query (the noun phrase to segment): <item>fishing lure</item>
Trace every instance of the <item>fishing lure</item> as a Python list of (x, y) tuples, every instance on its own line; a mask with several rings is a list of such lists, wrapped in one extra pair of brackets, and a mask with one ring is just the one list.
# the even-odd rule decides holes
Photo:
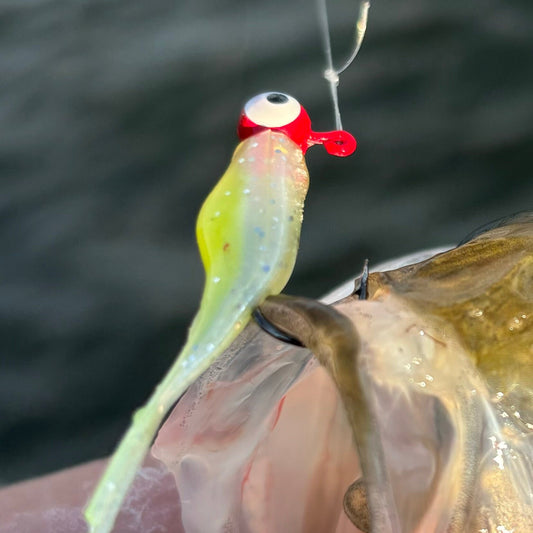
[(198, 244), (206, 275), (205, 286), (199, 310), (190, 328), (188, 338), (175, 363), (144, 406), (134, 414), (132, 423), (113, 456), (85, 511), (85, 517), (92, 533), (106, 533), (111, 530), (125, 494), (165, 415), (185, 391), (217, 358), (239, 334), (250, 319), (253, 310), (269, 296), (280, 293), (292, 273), (298, 249), (304, 201), (308, 189), (309, 177), (304, 158), (305, 151), (312, 145), (322, 144), (330, 154), (343, 157), (355, 152), (356, 144), (354, 137), (344, 130), (320, 133), (312, 130), (309, 115), (296, 99), (283, 93), (271, 92), (253, 97), (245, 106), (238, 125), (238, 134), (241, 140), (225, 173), (204, 202), (198, 217), (196, 231)]

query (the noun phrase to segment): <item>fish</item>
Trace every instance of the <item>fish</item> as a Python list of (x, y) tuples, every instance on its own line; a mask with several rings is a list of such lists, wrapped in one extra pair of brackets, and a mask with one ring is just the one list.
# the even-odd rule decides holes
[(523, 213), (477, 231), (456, 247), (400, 268), (370, 272), (363, 280), (359, 278), (350, 294), (330, 305), (311, 299), (283, 295), (269, 296), (260, 307), (263, 317), (288, 336), (300, 341), (303, 347), (290, 346), (249, 325), (238, 340), (181, 400), (159, 435), (151, 452), (173, 472), (179, 489), (184, 531), (274, 532), (451, 533), (528, 533), (533, 529), (533, 213)]

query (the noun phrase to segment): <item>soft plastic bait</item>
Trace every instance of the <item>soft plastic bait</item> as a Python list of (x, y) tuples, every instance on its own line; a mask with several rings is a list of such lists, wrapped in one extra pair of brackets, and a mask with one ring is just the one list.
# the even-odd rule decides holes
[(356, 149), (356, 140), (344, 130), (322, 133), (312, 132), (310, 118), (298, 101), (286, 94), (271, 92), (255, 96), (244, 106), (237, 131), (241, 140), (225, 173), (204, 202), (197, 220), (197, 240), (206, 274), (205, 286), (199, 310), (190, 329), (187, 341), (170, 370), (144, 406), (134, 414), (133, 421), (114, 454), (85, 511), (85, 516), (91, 532), (106, 533), (111, 530), (124, 497), (142, 461), (163, 418), (188, 387), (205, 371), (239, 334), (250, 319), (252, 312), (267, 296), (279, 293), (285, 286), (293, 270), (298, 249), (304, 202), (310, 178), (303, 158), (306, 151), (313, 144), (323, 144), (329, 153), (338, 156), (348, 156)]

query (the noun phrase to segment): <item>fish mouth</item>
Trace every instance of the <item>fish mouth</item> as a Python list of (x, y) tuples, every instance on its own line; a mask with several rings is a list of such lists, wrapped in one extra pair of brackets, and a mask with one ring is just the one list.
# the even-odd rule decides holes
[(381, 287), (371, 302), (354, 301), (355, 295), (332, 308), (309, 299), (281, 296), (272, 297), (261, 307), (264, 316), (283, 331), (299, 340), (312, 351), (331, 376), (341, 396), (352, 432), (362, 470), (362, 477), (354, 481), (345, 493), (344, 510), (354, 525), (364, 532), (429, 532), (460, 533), (486, 531), (530, 531), (532, 524), (532, 484), (531, 441), (515, 427), (502, 421), (501, 413), (491, 398), (491, 392), (453, 328), (434, 316), (422, 316), (401, 297)]
[[(435, 394), (417, 390), (426, 381), (432, 380), (426, 359), (434, 359), (434, 337), (428, 334), (421, 336), (420, 331), (428, 332), (410, 311), (390, 297), (377, 302), (346, 301), (336, 309), (312, 300), (277, 295), (266, 301), (261, 312), (279, 328), (291, 335), (299, 335), (301, 342), (309, 348), (330, 374), (341, 396), (361, 464), (362, 477), (354, 481), (345, 493), (344, 508), (351, 521), (362, 531), (440, 531), (439, 523), (464, 522), (458, 518), (459, 509), (451, 497), (448, 480), (459, 477), (452, 467), (459, 453), (453, 449), (457, 442), (450, 419)], [(445, 348), (449, 344), (438, 340)]]
[(367, 301), (360, 301), (354, 294), (329, 307), (306, 298), (272, 297), (260, 308), (264, 317), (311, 350), (284, 345), (251, 325), (220, 361), (189, 390), (161, 431), (152, 452), (172, 469), (179, 488), (185, 530), (209, 532), (230, 531), (245, 533), (291, 531), (295, 533), (353, 532), (406, 533), (528, 533), (533, 530), (532, 396), (533, 296), (533, 220), (530, 215), (516, 223), (491, 229), (456, 249), (408, 267), (369, 275)]

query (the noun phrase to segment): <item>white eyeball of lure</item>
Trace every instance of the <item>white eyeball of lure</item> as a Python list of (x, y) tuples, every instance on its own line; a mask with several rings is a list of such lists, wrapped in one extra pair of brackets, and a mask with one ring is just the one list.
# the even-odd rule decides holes
[(300, 114), (302, 107), (296, 99), (288, 95), (281, 93), (270, 92), (260, 94), (254, 97), (247, 102), (244, 108), (244, 114), (255, 124), (269, 128), (274, 128), (284, 126), (296, 120)]

